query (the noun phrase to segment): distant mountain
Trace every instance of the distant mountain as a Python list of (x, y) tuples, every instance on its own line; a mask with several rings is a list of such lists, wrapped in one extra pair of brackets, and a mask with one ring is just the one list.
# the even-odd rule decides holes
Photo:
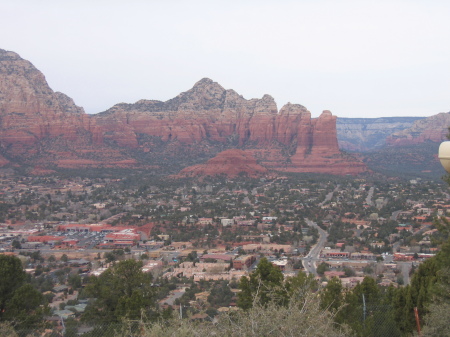
[(398, 146), (420, 144), (426, 142), (430, 142), (439, 143), (446, 139), (449, 132), (448, 129), (450, 126), (450, 113), (440, 113), (424, 119), (415, 121), (411, 127), (394, 133), (389, 136), (386, 141), (390, 146)]
[(242, 149), (252, 154), (259, 164), (268, 169), (286, 172), (318, 172), (338, 174), (356, 174), (366, 171), (366, 166), (360, 161), (339, 151), (336, 133), (336, 117), (326, 110), (319, 118), (313, 119), (306, 108), (297, 104), (287, 104), (278, 111), (274, 99), (266, 94), (260, 99), (247, 100), (232, 90), (226, 90), (217, 83), (209, 79), (203, 79), (196, 83), (193, 88), (165, 102), (153, 100), (141, 100), (133, 104), (121, 103), (104, 112), (89, 116), (66, 95), (54, 92), (50, 89), (43, 75), (29, 62), (12, 52), (0, 49), (0, 164), (34, 165), (43, 168), (88, 168), (117, 167), (157, 169), (166, 173), (191, 165), (204, 162), (225, 149)]
[(426, 118), (422, 117), (365, 118), (339, 118), (337, 122), (337, 130), (340, 148), (352, 152), (361, 152), (365, 162), (371, 170), (389, 175), (407, 177), (441, 178), (445, 173), (438, 159), (438, 149), (441, 142), (445, 140), (450, 124), (450, 113), (440, 113)]
[(379, 149), (386, 145), (387, 138), (394, 134), (412, 127), (416, 121), (419, 121), (425, 119), (425, 117), (393, 117), (371, 118), (343, 118), (339, 117), (337, 120), (337, 135), (340, 149), (352, 152), (366, 152)]
[[(348, 132), (348, 143), (352, 144), (355, 150), (357, 144), (363, 144), (362, 139), (367, 145), (363, 148), (364, 161), (371, 170), (390, 175), (406, 177), (416, 177), (439, 178), (446, 174), (438, 159), (438, 149), (441, 142), (447, 139), (446, 137), (450, 123), (450, 113), (440, 113), (426, 118), (418, 118), (413, 121), (411, 125), (407, 125), (413, 118), (392, 120), (389, 118), (383, 118), (384, 123), (379, 123), (386, 129), (372, 132), (374, 123), (369, 124), (370, 128), (366, 134), (371, 136), (366, 139), (358, 137), (364, 133), (354, 133)], [(357, 121), (351, 119), (347, 122), (354, 128)], [(339, 144), (346, 144), (341, 139)], [(346, 127), (344, 122), (344, 128), (351, 129)]]

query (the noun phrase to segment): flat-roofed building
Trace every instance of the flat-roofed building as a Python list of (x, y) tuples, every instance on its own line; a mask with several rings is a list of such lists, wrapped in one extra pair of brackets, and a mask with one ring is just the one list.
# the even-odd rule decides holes
[(253, 255), (242, 255), (233, 260), (233, 268), (237, 270), (240, 270), (247, 269), (256, 261), (256, 257)]
[(348, 258), (350, 257), (350, 253), (348, 252), (343, 252), (339, 250), (337, 250), (325, 249), (321, 251), (320, 256), (323, 258)]
[(199, 258), (203, 262), (206, 260), (215, 260), (219, 262), (228, 262), (232, 260), (233, 258), (233, 256), (232, 255), (224, 254), (206, 254)]

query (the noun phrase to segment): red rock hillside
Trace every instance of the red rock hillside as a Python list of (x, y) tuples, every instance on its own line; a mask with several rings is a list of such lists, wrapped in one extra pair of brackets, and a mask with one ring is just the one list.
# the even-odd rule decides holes
[(309, 111), (301, 105), (288, 103), (278, 111), (275, 101), (271, 96), (265, 95), (260, 99), (247, 100), (233, 90), (228, 90), (209, 79), (203, 79), (196, 83), (193, 88), (165, 102), (153, 100), (141, 100), (133, 104), (120, 103), (106, 111), (95, 115), (88, 115), (67, 96), (51, 90), (42, 74), (29, 62), (12, 52), (0, 50), (0, 165), (23, 164), (52, 169), (58, 167), (135, 167), (141, 165), (160, 167), (166, 172), (204, 161), (227, 149), (242, 149), (254, 155), (260, 164), (270, 169), (293, 172), (320, 172), (338, 174), (359, 174), (367, 169), (359, 160), (341, 154), (338, 148), (336, 133), (336, 118), (327, 110), (318, 119), (312, 119)]
[[(85, 114), (83, 109), (75, 105), (72, 99), (61, 93), (52, 91), (48, 85), (43, 74), (36, 69), (31, 63), (21, 58), (15, 53), (0, 49), (0, 150), (5, 157), (18, 163), (48, 165), (67, 167), (84, 167), (104, 165), (115, 165), (119, 162), (128, 158), (122, 155), (116, 150), (102, 146), (103, 138), (102, 132), (95, 125), (95, 121), (89, 115)], [(9, 161), (0, 156), (0, 164), (6, 165)]]
[(201, 164), (188, 167), (182, 170), (179, 174), (180, 177), (212, 176), (223, 175), (230, 177), (235, 177), (241, 174), (245, 174), (250, 177), (258, 177), (267, 174), (268, 170), (264, 167), (258, 164), (253, 155), (242, 150), (234, 149), (230, 149), (219, 153), (217, 156), (209, 160), (205, 164)]

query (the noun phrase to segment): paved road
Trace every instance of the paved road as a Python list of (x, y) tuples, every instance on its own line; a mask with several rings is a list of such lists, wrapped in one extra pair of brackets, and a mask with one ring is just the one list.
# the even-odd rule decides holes
[(173, 305), (176, 299), (181, 297), (185, 292), (185, 288), (178, 290), (175, 291), (164, 300), (164, 303), (166, 303), (170, 305)]
[(399, 250), (401, 243), (402, 245), (403, 239), (400, 239), (400, 240), (394, 243), (393, 242), (392, 249), (393, 253), (397, 253)]
[(391, 220), (392, 220), (396, 221), (398, 216), (401, 211), (402, 213), (402, 210), (396, 210), (398, 211), (394, 211), (391, 216), (390, 219)]
[(328, 234), (328, 233), (321, 228), (316, 223), (305, 218), (307, 225), (313, 227), (317, 228), (319, 233), (319, 238), (317, 242), (311, 249), (309, 253), (303, 259), (303, 263), (305, 270), (308, 274), (313, 274), (317, 276), (316, 268), (317, 268), (316, 264), (319, 259), (320, 252), (324, 247)]
[(399, 266), (403, 277), (404, 285), (408, 285), (410, 281), (409, 273), (412, 267), (412, 262), (402, 262), (398, 263)]
[(373, 202), (372, 200), (374, 192), (374, 187), (371, 187), (368, 192), (368, 194), (366, 198), (366, 204), (370, 206), (373, 206)]
[(335, 189), (331, 192), (327, 194), (324, 200), (325, 201), (322, 201), (319, 205), (319, 206), (323, 206), (326, 203), (330, 201), (331, 201), (332, 198), (334, 193), (338, 191), (340, 186), (341, 185), (337, 185)]

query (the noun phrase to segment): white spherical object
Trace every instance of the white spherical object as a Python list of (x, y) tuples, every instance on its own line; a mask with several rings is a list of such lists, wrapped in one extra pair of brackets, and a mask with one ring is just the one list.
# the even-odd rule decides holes
[(446, 171), (450, 173), (450, 141), (445, 141), (441, 143), (439, 149), (438, 156), (442, 165)]

